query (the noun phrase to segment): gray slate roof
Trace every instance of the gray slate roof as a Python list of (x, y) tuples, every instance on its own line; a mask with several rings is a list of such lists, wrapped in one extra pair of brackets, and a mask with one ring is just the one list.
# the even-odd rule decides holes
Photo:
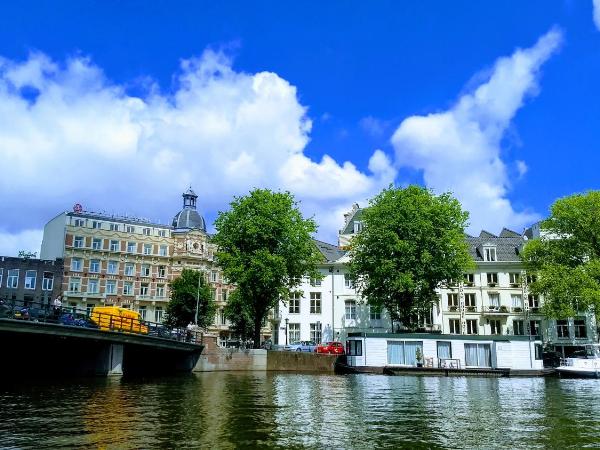
[(354, 232), (354, 225), (355, 221), (360, 221), (362, 217), (363, 213), (363, 208), (359, 208), (354, 214), (348, 222), (348, 223), (341, 232), (341, 234), (353, 234)]
[(338, 246), (330, 244), (314, 239), (313, 240), (317, 248), (321, 253), (324, 257), (327, 262), (335, 262), (340, 258), (345, 255), (346, 252), (340, 249)]
[(496, 247), (496, 253), (497, 261), (504, 262), (512, 262), (519, 261), (519, 252), (522, 250), (525, 240), (521, 235), (511, 230), (505, 229), (497, 236), (484, 230), (476, 237), (466, 235), (465, 237), (469, 245), (471, 255), (475, 261), (483, 261), (483, 245), (490, 244)]

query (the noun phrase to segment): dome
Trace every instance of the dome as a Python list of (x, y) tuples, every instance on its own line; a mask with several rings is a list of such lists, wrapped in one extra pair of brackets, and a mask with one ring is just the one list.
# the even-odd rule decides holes
[(206, 230), (205, 219), (196, 211), (196, 202), (197, 196), (191, 188), (191, 185), (187, 192), (182, 194), (183, 200), (183, 209), (173, 217), (172, 226), (176, 229), (199, 229), (205, 232)]
[(194, 209), (190, 208), (185, 208), (178, 212), (173, 219), (172, 226), (176, 229), (201, 229), (202, 231), (206, 231), (206, 227), (204, 218)]

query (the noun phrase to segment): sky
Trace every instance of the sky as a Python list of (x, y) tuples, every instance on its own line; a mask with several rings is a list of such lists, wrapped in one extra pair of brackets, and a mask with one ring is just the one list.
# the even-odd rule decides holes
[(319, 226), (318, 238), (335, 244), (345, 213), (356, 202), (363, 206), (385, 186), (418, 183), (438, 193), (451, 191), (470, 213), (469, 233), (509, 228), (519, 231), (547, 215), (550, 205), (559, 197), (599, 188), (600, 142), (600, 0), (509, 0), (500, 2), (442, 1), (220, 1), (78, 1), (2, 2), (0, 12), (0, 255), (15, 255), (20, 250), (39, 251), (44, 223), (80, 202), (85, 210), (146, 218), (168, 224), (181, 207), (181, 194), (190, 184), (199, 196), (198, 205), (210, 228), (218, 212), (226, 210), (232, 198), (257, 187), (293, 192), (305, 216), (314, 217)]

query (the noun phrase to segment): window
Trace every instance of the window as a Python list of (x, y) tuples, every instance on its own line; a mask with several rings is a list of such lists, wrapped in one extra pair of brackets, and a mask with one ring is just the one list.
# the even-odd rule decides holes
[(156, 307), (155, 310), (155, 322), (161, 323), (163, 318), (163, 308), (161, 307)]
[(168, 256), (168, 251), (167, 253), (168, 247), (167, 245), (160, 245), (159, 250), (159, 256)]
[(126, 281), (128, 282), (124, 282), (123, 287), (123, 295), (133, 295), (133, 282)]
[(474, 274), (465, 274), (464, 277), (464, 281), (465, 285), (469, 286), (473, 286), (474, 284)]
[(102, 239), (100, 238), (93, 238), (92, 241), (92, 249), (95, 250), (101, 250), (102, 248)]
[(346, 354), (350, 356), (362, 356), (362, 341), (360, 340), (347, 340), (346, 343)]
[(119, 263), (118, 261), (114, 260), (109, 260), (107, 264), (107, 273), (110, 274), (116, 274), (118, 273)]
[(210, 282), (216, 283), (218, 280), (218, 272), (216, 271), (211, 271), (210, 274)]
[(487, 261), (496, 261), (496, 248), (492, 247), (487, 247), (485, 248), (484, 249), (484, 260)]
[(119, 231), (119, 225), (114, 223), (110, 223), (109, 226), (110, 231)]
[(512, 307), (514, 312), (521, 312), (523, 308), (523, 303), (522, 296), (518, 294), (511, 294)]
[[(52, 291), (53, 287), (53, 273), (49, 272), (43, 272), (42, 290), (48, 291)], [(0, 276), (0, 286), (1, 284), (1, 274)]]
[(489, 305), (491, 310), (498, 310), (500, 306), (500, 297), (499, 293), (488, 293)]
[(116, 280), (107, 280), (105, 286), (105, 293), (111, 295), (117, 294), (116, 293)]
[(75, 236), (73, 243), (73, 246), (76, 248), (82, 248), (84, 245), (84, 237), (80, 236)]
[(581, 319), (575, 319), (574, 322), (575, 334), (575, 338), (584, 339), (582, 338), (587, 338), (587, 329), (586, 325), (585, 320)]
[(311, 292), (310, 295), (310, 313), (313, 314), (321, 314), (321, 293), (315, 292)]
[(478, 334), (478, 327), (477, 320), (475, 319), (469, 319), (471, 320), (466, 320), (466, 334), (471, 334), (475, 335)]
[(533, 283), (537, 281), (537, 275), (533, 274), (529, 275), (527, 275), (526, 278), (527, 283), (529, 284)]
[(127, 263), (125, 264), (125, 268), (124, 275), (127, 276), (134, 276), (134, 264), (132, 263)]
[(355, 320), (356, 318), (356, 302), (352, 300), (349, 300), (345, 301), (345, 319), (348, 320)]
[(352, 280), (351, 279), (349, 274), (344, 274), (345, 287), (349, 288), (353, 288)]
[(141, 276), (145, 277), (149, 277), (151, 273), (151, 268), (149, 264), (142, 264), (141, 269)]
[(421, 363), (423, 360), (423, 345), (422, 341), (387, 341), (387, 356), (388, 364), (393, 365), (405, 365), (416, 366), (417, 362), (417, 353), (421, 354)]
[(98, 221), (92, 221), (92, 228), (95, 229), (101, 229), (102, 227), (102, 222)]
[(144, 235), (149, 236), (151, 233), (151, 229), (149, 228), (143, 228), (142, 231)]
[(126, 225), (125, 227), (125, 231), (128, 233), (134, 233), (135, 231), (135, 227), (130, 225)]
[(318, 278), (311, 277), (310, 281), (310, 285), (314, 287), (322, 286), (321, 285), (321, 280), (322, 279)]
[(487, 273), (487, 284), (490, 286), (496, 286), (498, 283), (498, 274), (496, 273)]
[(466, 293), (465, 296), (465, 307), (470, 308), (475, 308), (476, 306), (476, 297), (475, 293)]
[(290, 294), (289, 302), (289, 306), (288, 310), (289, 314), (299, 314), (300, 312), (300, 307), (301, 293), (299, 292), (294, 292)]
[(557, 320), (556, 322), (558, 339), (559, 338), (570, 338), (569, 328), (567, 320)]
[(440, 359), (451, 359), (452, 357), (452, 349), (451, 342), (447, 341), (438, 341), (437, 344), (437, 357)]
[(156, 296), (159, 298), (163, 298), (165, 295), (165, 289), (164, 285), (160, 284), (159, 283), (156, 287)]
[(520, 283), (520, 273), (516, 273), (512, 272), (514, 273), (509, 273), (509, 283), (513, 286), (518, 286)]
[(165, 278), (166, 274), (166, 270), (165, 266), (161, 266), (163, 265), (159, 266), (158, 267), (158, 277), (161, 278)]
[(218, 323), (216, 324), (225, 325), (226, 325), (226, 317), (223, 309), (220, 309), (219, 312)]
[(166, 230), (158, 230), (158, 236), (161, 237), (166, 237)]
[(501, 328), (501, 324), (500, 320), (496, 319), (490, 319), (490, 326), (491, 334), (494, 335), (501, 335), (502, 333)]
[(541, 335), (540, 331), (541, 327), (540, 329), (541, 322), (538, 320), (532, 320), (529, 322), (530, 328), (530, 335), (534, 336), (538, 336)]
[(531, 312), (537, 312), (537, 311), (539, 308), (539, 297), (536, 295), (528, 295), (528, 304), (530, 309), (535, 310)]
[(77, 227), (83, 227), (84, 225), (84, 220), (82, 219), (76, 219), (73, 221), (73, 225)]
[(36, 284), (37, 272), (38, 271), (32, 270), (27, 270), (25, 273), (25, 289), (35, 289)]
[(456, 293), (452, 293), (447, 295), (448, 299), (448, 309), (451, 310), (455, 310), (457, 309), (459, 305), (458, 294)]
[(228, 295), (228, 291), (226, 289), (222, 289), (221, 292), (221, 301), (223, 302), (227, 302)]
[(465, 352), (465, 365), (473, 367), (491, 367), (491, 351), (490, 344), (464, 344)]
[(0, 288), (2, 285), (3, 273), (4, 269), (2, 268), (0, 268)]
[(99, 273), (100, 271), (100, 260), (96, 259), (92, 259), (91, 261), (90, 259), (90, 267), (89, 269), (90, 273)]
[(320, 343), (322, 340), (322, 324), (319, 322), (315, 323), (311, 323), (310, 326), (310, 340), (316, 343)]
[(118, 240), (111, 240), (110, 243), (110, 251), (116, 252), (119, 251), (120, 244)]
[(141, 283), (140, 288), (140, 296), (144, 296), (145, 297), (149, 295), (149, 284), (147, 283)]
[(89, 279), (88, 282), (87, 292), (91, 294), (97, 294), (99, 291), (99, 283), (98, 279)]
[(145, 306), (139, 306), (138, 311), (142, 320), (146, 320), (147, 312), (147, 307)]
[(72, 292), (78, 292), (80, 291), (81, 279), (77, 277), (71, 277), (69, 283), (69, 291)]
[(137, 251), (137, 244), (134, 242), (129, 241), (131, 242), (127, 242), (127, 252), (132, 253), (136, 253)]
[(524, 329), (524, 321), (522, 320), (513, 320), (513, 334), (516, 335), (523, 335), (525, 334)]
[(18, 283), (19, 269), (9, 269), (7, 272), (7, 288), (16, 288), (18, 287)]
[(381, 307), (372, 305), (369, 308), (370, 320), (373, 321), (377, 321), (381, 320)]
[(71, 261), (71, 271), (75, 271), (79, 272), (82, 271), (82, 259), (80, 258), (72, 258)]
[(289, 323), (288, 326), (288, 339), (289, 343), (300, 341), (300, 323)]
[(449, 333), (452, 334), (461, 334), (460, 325), (460, 320), (458, 319), (449, 319)]
[(146, 255), (151, 255), (152, 253), (152, 244), (144, 244), (143, 247), (143, 254)]
[(535, 344), (535, 359), (538, 360), (543, 360), (543, 348), (542, 344)]
[(354, 228), (354, 232), (355, 234), (361, 232), (363, 228), (363, 223), (359, 221), (354, 221), (353, 228)]

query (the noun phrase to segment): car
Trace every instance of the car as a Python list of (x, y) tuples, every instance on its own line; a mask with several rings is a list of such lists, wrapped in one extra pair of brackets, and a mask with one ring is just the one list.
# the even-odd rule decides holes
[(341, 355), (345, 354), (344, 345), (340, 342), (335, 341), (331, 341), (320, 344), (316, 347), (316, 353), (327, 354), (336, 354)]
[(312, 352), (316, 351), (317, 344), (313, 341), (298, 341), (285, 346), (284, 350), (288, 351), (307, 352)]

